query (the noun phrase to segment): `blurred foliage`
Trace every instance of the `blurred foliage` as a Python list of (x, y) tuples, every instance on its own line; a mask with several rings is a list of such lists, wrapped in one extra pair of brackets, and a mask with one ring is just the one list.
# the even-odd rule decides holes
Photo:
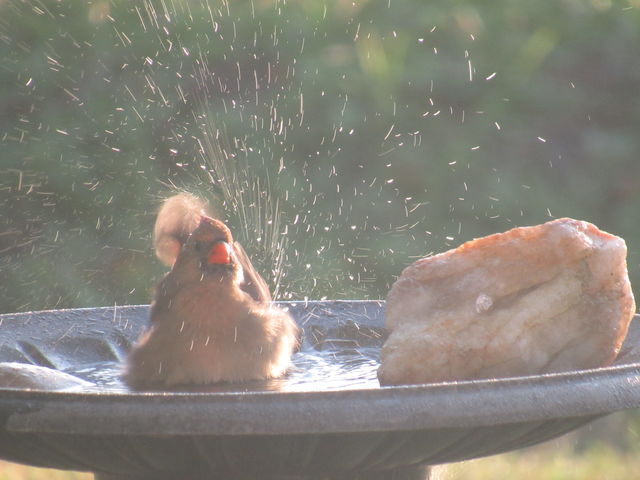
[(639, 208), (640, 99), (635, 94), (640, 81), (640, 2), (566, 0), (552, 3), (392, 0), (388, 2), (334, 0), (324, 2), (245, 0), (104, 1), (0, 0), (0, 312), (149, 302), (151, 287), (164, 271), (152, 254), (150, 233), (159, 201), (177, 189), (193, 190), (215, 204), (283, 298), (381, 298), (404, 266), (421, 256), (453, 247), (474, 237), (564, 216), (587, 220), (628, 240), (631, 282), (640, 282), (640, 230), (635, 213)]

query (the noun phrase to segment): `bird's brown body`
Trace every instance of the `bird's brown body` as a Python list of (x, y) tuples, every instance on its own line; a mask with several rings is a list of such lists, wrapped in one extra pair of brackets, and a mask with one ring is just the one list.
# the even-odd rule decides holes
[(124, 380), (134, 387), (153, 386), (168, 387), (180, 385), (232, 382), (278, 377), (285, 373), (290, 363), (290, 358), (298, 343), (299, 329), (288, 313), (273, 304), (266, 284), (254, 269), (241, 246), (233, 241), (230, 230), (223, 223), (205, 215), (201, 204), (193, 197), (181, 194), (166, 201), (158, 216), (155, 243), (158, 256), (173, 267), (158, 285), (155, 298), (151, 308), (150, 326), (128, 356)]

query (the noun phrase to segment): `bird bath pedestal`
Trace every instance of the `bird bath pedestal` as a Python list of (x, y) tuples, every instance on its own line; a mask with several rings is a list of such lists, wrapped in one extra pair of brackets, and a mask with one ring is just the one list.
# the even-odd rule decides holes
[[(325, 363), (317, 371), (318, 381), (288, 385), (287, 381), (216, 387), (185, 392), (133, 392), (106, 384), (64, 391), (0, 388), (0, 458), (37, 466), (95, 472), (100, 480), (319, 479), (425, 479), (429, 465), (452, 462), (505, 452), (554, 438), (607, 413), (640, 406), (640, 334), (636, 318), (616, 365), (601, 369), (517, 378), (381, 388), (372, 381), (360, 383), (347, 375), (341, 385), (331, 383), (331, 375), (339, 376), (346, 353), (364, 352), (374, 361), (384, 338), (382, 301), (284, 303), (305, 331), (302, 353)], [(0, 361), (35, 364), (72, 373), (96, 381), (96, 366), (118, 364), (147, 322), (148, 306), (130, 306), (0, 315)]]

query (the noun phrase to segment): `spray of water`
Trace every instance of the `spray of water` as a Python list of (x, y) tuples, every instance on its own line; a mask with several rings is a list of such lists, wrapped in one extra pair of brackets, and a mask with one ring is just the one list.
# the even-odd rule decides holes
[[(44, 0), (0, 2), (1, 80), (8, 90), (0, 107), (0, 145), (4, 148), (0, 174), (0, 238), (1, 300), (4, 310), (13, 310), (148, 302), (150, 288), (164, 271), (152, 256), (150, 234), (158, 202), (177, 189), (186, 189), (214, 203), (280, 298), (383, 298), (401, 269), (416, 258), (453, 247), (470, 238), (563, 215), (591, 220), (619, 234), (627, 224), (615, 213), (632, 211), (625, 171), (634, 171), (624, 152), (634, 151), (635, 136), (608, 132), (581, 148), (578, 131), (588, 131), (599, 110), (607, 112), (611, 102), (585, 104), (584, 98), (597, 99), (597, 89), (559, 60), (552, 61), (561, 37), (553, 25), (537, 29), (515, 22), (512, 10), (496, 6), (415, 4), (408, 10), (398, 2), (272, 2), (209, 0), (142, 0), (125, 3), (101, 0), (82, 6)], [(605, 179), (596, 196), (563, 193), (563, 186), (592, 175)], [(603, 29), (612, 45), (633, 45), (633, 29)], [(552, 17), (544, 9), (521, 6), (524, 17), (537, 26)], [(611, 155), (621, 158), (605, 174), (595, 175), (590, 167)], [(598, 10), (615, 25), (632, 17)], [(625, 112), (626, 101), (620, 101), (615, 112)], [(577, 29), (568, 10), (563, 18)]]

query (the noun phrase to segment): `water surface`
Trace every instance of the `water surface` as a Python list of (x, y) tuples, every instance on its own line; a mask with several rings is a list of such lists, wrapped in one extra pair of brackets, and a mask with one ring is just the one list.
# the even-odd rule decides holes
[[(275, 379), (234, 384), (218, 384), (206, 386), (177, 388), (176, 391), (205, 392), (236, 392), (259, 391), (304, 392), (339, 390), (351, 390), (379, 388), (377, 373), (379, 348), (369, 346), (365, 347), (341, 346), (337, 345), (321, 350), (313, 349), (296, 353), (292, 358), (293, 366), (285, 376)], [(107, 393), (128, 393), (132, 391), (120, 380), (121, 364), (110, 361), (67, 369), (66, 372), (95, 384), (87, 387), (80, 387), (81, 391)]]

